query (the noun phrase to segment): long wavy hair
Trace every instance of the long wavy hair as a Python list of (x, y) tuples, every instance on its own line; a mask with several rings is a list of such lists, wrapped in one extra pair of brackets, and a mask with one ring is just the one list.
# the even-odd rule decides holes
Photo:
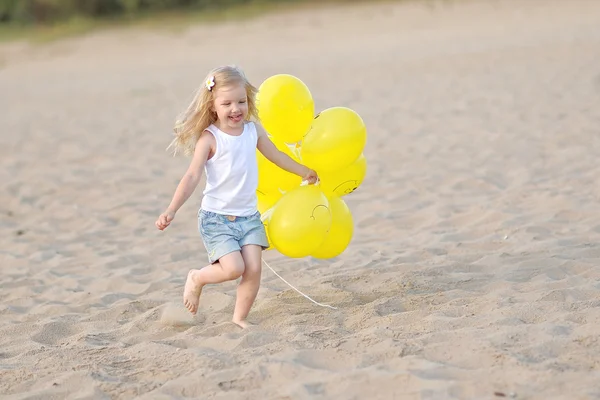
[(221, 88), (239, 84), (244, 85), (247, 95), (248, 113), (245, 119), (249, 121), (253, 120), (258, 121), (258, 113), (256, 105), (256, 99), (257, 89), (247, 79), (243, 71), (239, 68), (235, 66), (222, 66), (214, 69), (209, 72), (204, 81), (197, 91), (192, 101), (187, 108), (176, 120), (174, 131), (175, 137), (166, 150), (172, 149), (174, 155), (179, 153), (183, 153), (187, 156), (193, 155), (196, 144), (202, 132), (209, 126), (217, 121), (217, 115), (214, 109), (215, 92)]

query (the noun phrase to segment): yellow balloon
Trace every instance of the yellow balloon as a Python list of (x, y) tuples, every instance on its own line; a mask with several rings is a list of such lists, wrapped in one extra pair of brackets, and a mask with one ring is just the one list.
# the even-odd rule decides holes
[[(287, 191), (300, 185), (302, 180), (300, 176), (291, 173), (279, 167), (267, 159), (261, 152), (257, 150), (258, 180), (258, 190), (265, 193), (279, 192), (279, 189)], [(297, 161), (298, 159), (286, 144), (278, 138), (270, 137), (272, 141), (278, 149)]]
[(334, 171), (323, 172), (319, 173), (320, 184), (319, 185), (326, 195), (344, 196), (351, 193), (361, 185), (366, 175), (367, 165), (365, 156), (362, 153), (355, 162), (344, 168)]
[(257, 206), (258, 210), (262, 215), (275, 205), (280, 198), (281, 198), (282, 194), (278, 192), (266, 193), (259, 190), (256, 191), (257, 197)]
[(361, 117), (354, 111), (345, 107), (333, 107), (323, 111), (314, 118), (311, 128), (303, 139), (300, 152), (303, 163), (319, 172), (340, 170), (357, 160), (366, 145), (367, 134), (365, 125)]
[(268, 225), (269, 237), (274, 247), (281, 253), (289, 257), (296, 258), (308, 256), (323, 243), (331, 226), (331, 214), (329, 210), (329, 201), (324, 193), (314, 185), (305, 185), (294, 189), (284, 194), (273, 209)]
[(286, 74), (278, 74), (268, 78), (259, 87), (257, 95), (257, 107), (260, 121), (265, 129), (269, 134), (282, 140), (287, 143), (298, 142), (307, 132), (314, 116), (314, 102), (310, 90), (301, 80), (294, 76)]
[(272, 250), (273, 248), (272, 242), (270, 239), (268, 231), (268, 227), (273, 209), (277, 202), (282, 196), (281, 192), (277, 192), (266, 194), (258, 190), (257, 191), (257, 208), (261, 215), (261, 220), (265, 228), (267, 239), (270, 247), (265, 250)]
[(331, 227), (325, 240), (318, 249), (311, 254), (312, 257), (323, 259), (332, 258), (341, 254), (347, 247), (352, 239), (354, 227), (353, 226), (353, 218), (350, 210), (344, 200), (336, 196), (329, 199), (329, 203), (332, 219)]
[(301, 157), (300, 156), (300, 142), (296, 142), (298, 143), (288, 143), (287, 145), (290, 150), (295, 157), (296, 161), (299, 161)]

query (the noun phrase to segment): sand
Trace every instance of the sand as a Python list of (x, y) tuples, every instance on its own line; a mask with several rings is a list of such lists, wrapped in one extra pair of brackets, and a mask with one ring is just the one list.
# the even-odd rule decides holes
[[(258, 19), (195, 26), (185, 31), (116, 30), (39, 46), (4, 44), (0, 47), (0, 182), (0, 392), (5, 399), (482, 399), (600, 399), (600, 2), (588, 0), (554, 1), (495, 1), (380, 3), (269, 14)], [(166, 206), (189, 161), (166, 154), (174, 118), (184, 108), (210, 68), (223, 63), (238, 63), (256, 84), (276, 73), (296, 74), (311, 88), (318, 110), (342, 104), (357, 111), (368, 125), (368, 175), (360, 189), (345, 198), (354, 214), (356, 231), (351, 245), (334, 260), (291, 259), (270, 251), (264, 258), (282, 276), (317, 301), (333, 305), (336, 310), (315, 306), (264, 268), (261, 289), (249, 319), (255, 326), (243, 331), (231, 323), (236, 282), (205, 287), (198, 315), (194, 319), (182, 308), (181, 295), (187, 270), (204, 265), (207, 257), (197, 232), (196, 212), (202, 196), (200, 187), (164, 233), (157, 230), (153, 223)]]

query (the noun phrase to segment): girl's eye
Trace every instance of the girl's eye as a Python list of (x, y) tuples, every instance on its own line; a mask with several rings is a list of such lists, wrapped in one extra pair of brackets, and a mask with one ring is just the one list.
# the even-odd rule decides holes
[(244, 100), (239, 102), (242, 104), (247, 102)]

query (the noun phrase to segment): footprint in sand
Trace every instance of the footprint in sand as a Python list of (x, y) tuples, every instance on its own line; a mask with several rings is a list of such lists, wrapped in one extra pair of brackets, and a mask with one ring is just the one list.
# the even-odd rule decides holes
[(187, 309), (177, 306), (174, 304), (167, 304), (163, 309), (160, 319), (161, 324), (169, 326), (187, 326), (194, 325), (196, 322), (193, 317)]

